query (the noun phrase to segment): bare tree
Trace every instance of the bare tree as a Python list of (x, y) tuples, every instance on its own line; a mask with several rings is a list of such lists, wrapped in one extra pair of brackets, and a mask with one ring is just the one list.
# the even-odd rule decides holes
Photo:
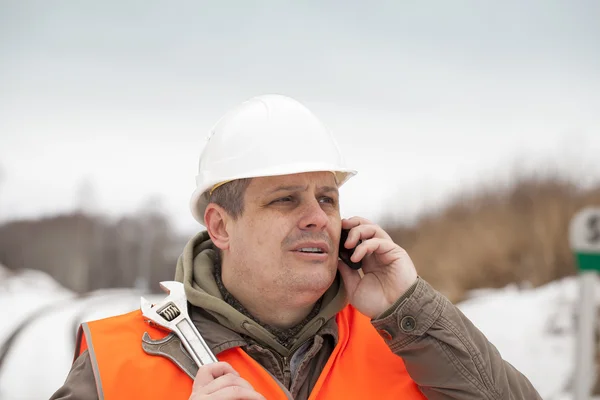
[(141, 225), (140, 238), (140, 254), (135, 286), (142, 291), (147, 291), (150, 289), (152, 270), (154, 249), (156, 240), (159, 234), (158, 229), (157, 222), (161, 221), (163, 216), (162, 207), (162, 199), (157, 194), (149, 198), (143, 203), (138, 216)]

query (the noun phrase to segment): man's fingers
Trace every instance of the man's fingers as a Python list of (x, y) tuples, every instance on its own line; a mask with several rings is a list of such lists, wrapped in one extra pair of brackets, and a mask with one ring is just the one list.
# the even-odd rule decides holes
[(342, 227), (345, 229), (351, 229), (357, 226), (362, 225), (369, 225), (374, 223), (370, 221), (365, 218), (355, 216), (350, 218), (342, 220)]
[(218, 392), (223, 389), (229, 387), (235, 387), (235, 386), (252, 390), (254, 390), (250, 383), (245, 380), (239, 376), (230, 373), (225, 375), (218, 377), (211, 382), (202, 387), (201, 392), (206, 395), (211, 394)]
[(231, 400), (235, 399), (240, 400), (265, 400), (265, 398), (253, 389), (252, 385), (241, 377), (237, 371), (235, 371), (231, 365), (225, 362), (217, 362), (219, 363), (208, 364), (200, 367), (194, 381), (192, 392), (190, 399), (201, 399), (208, 398), (216, 400)]
[(361, 244), (357, 246), (351, 258), (352, 262), (360, 262), (367, 254), (377, 254), (383, 264), (388, 264), (400, 258), (401, 248), (393, 242), (387, 239), (373, 238), (362, 242)]
[(236, 386), (233, 386), (222, 389), (217, 393), (211, 395), (210, 400), (220, 400), (266, 400), (264, 396), (254, 390), (243, 387)]
[(346, 241), (346, 248), (351, 248), (356, 246), (360, 240), (364, 241), (368, 239), (375, 238), (386, 239), (392, 241), (391, 237), (379, 226), (375, 224), (372, 223), (368, 224), (361, 224), (356, 226), (349, 231), (348, 237)]
[(227, 374), (231, 374), (239, 376), (239, 373), (233, 369), (233, 368), (229, 363), (223, 362), (218, 362), (209, 364), (199, 367), (198, 371), (194, 380), (194, 388), (199, 387), (203, 387), (210, 383), (219, 377)]

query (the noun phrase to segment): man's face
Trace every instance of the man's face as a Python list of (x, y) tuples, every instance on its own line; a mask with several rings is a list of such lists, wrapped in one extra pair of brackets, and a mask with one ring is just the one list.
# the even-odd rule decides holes
[(265, 297), (287, 302), (291, 305), (303, 305), (308, 301), (316, 301), (332, 283), (336, 275), (341, 221), (339, 210), (339, 195), (334, 177), (331, 172), (315, 172), (273, 177), (253, 178), (245, 193), (243, 214), (236, 220), (229, 222), (227, 229), (230, 235), (227, 270), (223, 270), (224, 283), (228, 287), (228, 280), (235, 279), (248, 285)]

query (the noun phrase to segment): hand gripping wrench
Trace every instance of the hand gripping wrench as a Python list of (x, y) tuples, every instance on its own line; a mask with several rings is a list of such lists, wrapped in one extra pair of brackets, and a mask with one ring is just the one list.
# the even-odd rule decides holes
[(184, 346), (195, 363), (199, 367), (206, 364), (213, 363), (218, 361), (192, 322), (187, 311), (187, 301), (183, 284), (175, 281), (164, 281), (160, 283), (160, 287), (169, 294), (165, 299), (154, 305), (141, 296), (141, 309), (144, 319), (152, 325), (164, 328), (176, 334), (181, 340)]

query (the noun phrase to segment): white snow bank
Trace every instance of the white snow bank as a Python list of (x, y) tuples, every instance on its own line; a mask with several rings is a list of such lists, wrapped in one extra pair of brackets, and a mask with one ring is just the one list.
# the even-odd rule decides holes
[[(132, 289), (104, 290), (91, 293), (86, 297), (80, 297), (59, 285), (46, 274), (36, 271), (23, 271), (25, 273), (0, 275), (0, 307), (3, 311), (3, 321), (0, 325), (0, 347), (4, 344), (10, 336), (19, 326), (23, 327), (14, 341), (0, 370), (0, 400), (24, 400), (49, 398), (64, 382), (72, 362), (76, 329), (81, 322), (126, 312), (139, 308), (141, 293)], [(151, 301), (165, 296), (143, 295)]]
[(569, 390), (574, 368), (574, 353), (578, 296), (578, 281), (573, 277), (557, 281), (536, 289), (518, 290), (514, 285), (504, 289), (479, 291), (472, 293), (477, 296), (458, 305), (462, 311), (486, 336), (498, 349), (504, 358), (528, 377), (544, 399), (570, 399), (566, 395)]

